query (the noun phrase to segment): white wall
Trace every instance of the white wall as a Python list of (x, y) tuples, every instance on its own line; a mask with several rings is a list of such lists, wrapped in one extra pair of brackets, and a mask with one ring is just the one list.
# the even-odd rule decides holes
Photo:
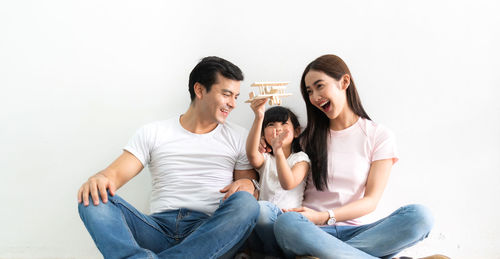
[[(293, 108), (305, 123), (305, 112), (298, 88), (300, 76), (307, 63), (322, 54), (333, 53), (342, 57), (350, 67), (369, 115), (375, 120), (390, 127), (397, 135), (401, 158), (395, 167), (383, 200), (373, 218), (386, 215), (403, 204), (418, 202), (429, 206), (435, 214), (437, 225), (429, 238), (403, 254), (414, 256), (443, 253), (455, 258), (500, 258), (498, 192), (500, 181), (500, 79), (498, 72), (500, 61), (500, 10), (498, 1), (303, 1), (295, 3), (288, 1), (189, 1), (170, 3), (166, 1), (1, 1), (0, 6), (0, 196), (2, 207), (0, 214), (0, 258), (96, 258), (100, 256), (77, 214), (76, 191), (89, 176), (103, 168), (121, 153), (121, 149), (138, 127), (148, 122), (167, 118), (186, 110), (189, 102), (187, 83), (189, 71), (205, 55), (219, 55), (239, 65), (246, 75), (238, 108), (231, 115), (229, 120), (250, 127), (252, 112), (245, 103), (251, 81), (288, 80), (295, 95), (285, 100), (285, 105)], [(142, 211), (148, 211), (149, 177), (147, 170), (118, 192)]]

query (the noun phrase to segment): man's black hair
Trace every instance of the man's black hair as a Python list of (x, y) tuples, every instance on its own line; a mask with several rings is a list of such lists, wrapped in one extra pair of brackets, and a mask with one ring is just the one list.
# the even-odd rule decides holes
[(214, 56), (210, 56), (202, 59), (193, 69), (190, 74), (189, 79), (189, 89), (191, 101), (195, 99), (194, 85), (197, 82), (204, 86), (207, 92), (209, 92), (213, 84), (216, 83), (218, 73), (228, 79), (242, 81), (244, 78), (243, 74), (239, 67), (228, 61), (219, 57)]

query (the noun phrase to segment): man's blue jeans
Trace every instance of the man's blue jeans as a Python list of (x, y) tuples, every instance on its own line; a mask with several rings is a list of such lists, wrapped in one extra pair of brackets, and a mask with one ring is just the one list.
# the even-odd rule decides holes
[(210, 216), (200, 212), (183, 209), (152, 214), (148, 216), (140, 212), (124, 200), (118, 196), (110, 196), (107, 203), (100, 202), (96, 207), (91, 203), (86, 208), (81, 202), (78, 207), (81, 218), (101, 253), (107, 258), (216, 258), (232, 256), (250, 234), (256, 222), (259, 211), (258, 203), (252, 195), (247, 192), (239, 191), (220, 204), (219, 208)]
[[(391, 258), (404, 249), (409, 247), (426, 238), (433, 227), (433, 218), (429, 210), (421, 205), (409, 205), (400, 208), (387, 217), (373, 223), (359, 226), (316, 226), (301, 214), (296, 212), (281, 213), (272, 203), (261, 203), (259, 218), (252, 237), (257, 233), (261, 242), (266, 244), (265, 249), (267, 253), (272, 254), (282, 253), (288, 258), (292, 258), (296, 255), (312, 255), (323, 259), (340, 258)], [(276, 249), (278, 246), (282, 251), (269, 251), (269, 249)]]

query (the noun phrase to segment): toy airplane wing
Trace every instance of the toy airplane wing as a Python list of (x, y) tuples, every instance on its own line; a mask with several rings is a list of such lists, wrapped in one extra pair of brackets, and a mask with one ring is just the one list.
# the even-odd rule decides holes
[(266, 98), (279, 97), (287, 97), (292, 95), (292, 93), (286, 93), (284, 94), (276, 94), (260, 95), (254, 96), (254, 97), (249, 99), (245, 101), (245, 103), (249, 103), (253, 101), (254, 100), (262, 99)]
[(290, 93), (286, 93), (285, 90), (289, 82), (255, 82), (250, 86), (254, 87), (258, 87), (258, 94), (255, 94), (253, 91), (249, 93), (249, 99), (244, 102), (249, 103), (255, 100), (260, 99), (269, 98), (269, 105), (281, 105), (282, 101), (281, 102), (281, 97), (287, 97), (293, 95)]

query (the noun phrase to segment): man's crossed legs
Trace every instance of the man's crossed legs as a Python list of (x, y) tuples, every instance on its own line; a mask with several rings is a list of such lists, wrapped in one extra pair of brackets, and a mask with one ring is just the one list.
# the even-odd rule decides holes
[(199, 212), (183, 209), (148, 215), (143, 214), (117, 195), (113, 196), (108, 195), (108, 203), (101, 202), (96, 207), (91, 203), (86, 208), (81, 202), (78, 207), (81, 218), (101, 253), (107, 258), (210, 258), (231, 257), (250, 234), (256, 222), (259, 212), (259, 205), (253, 196), (247, 192), (241, 191), (235, 193), (222, 203), (212, 216)]

